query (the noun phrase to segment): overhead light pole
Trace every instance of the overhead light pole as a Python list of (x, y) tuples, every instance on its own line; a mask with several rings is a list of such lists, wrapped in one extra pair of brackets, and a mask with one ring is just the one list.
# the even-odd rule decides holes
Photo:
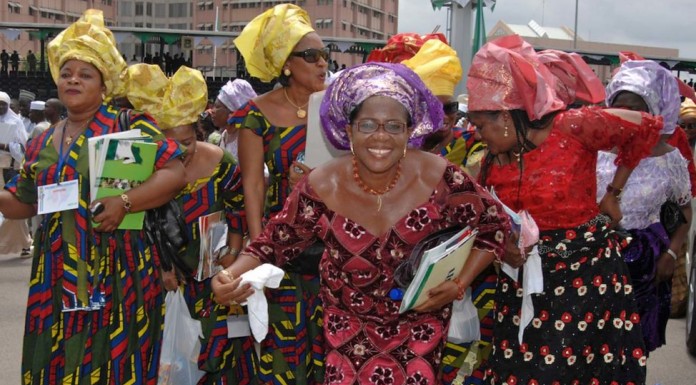
[(577, 51), (577, 45), (578, 25), (578, 4), (579, 0), (575, 0), (575, 17), (574, 30), (573, 49)]

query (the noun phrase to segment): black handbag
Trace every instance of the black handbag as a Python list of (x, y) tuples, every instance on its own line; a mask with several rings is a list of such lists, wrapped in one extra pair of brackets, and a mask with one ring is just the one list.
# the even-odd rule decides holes
[(187, 235), (187, 231), (183, 213), (180, 206), (176, 200), (172, 200), (162, 206), (146, 211), (143, 229), (146, 235), (149, 244), (157, 250), (162, 267), (166, 271), (171, 271), (174, 265), (184, 276), (191, 276), (194, 270), (185, 263), (185, 249), (189, 241)]
[(667, 200), (661, 207), (660, 212), (660, 222), (664, 227), (668, 234), (672, 235), (682, 224), (686, 224), (687, 221), (684, 215), (680, 206), (676, 202)]
[(325, 245), (323, 241), (319, 240), (306, 248), (303, 252), (283, 267), (288, 272), (290, 272), (307, 275), (319, 275), (319, 265), (325, 249)]
[(454, 226), (440, 230), (429, 235), (417, 244), (414, 248), (409, 257), (399, 264), (394, 271), (394, 278), (395, 286), (404, 289), (408, 288), (412, 281), (420, 265), (423, 254), (427, 250), (437, 246), (453, 237), (457, 233), (461, 231), (462, 227), (458, 226)]

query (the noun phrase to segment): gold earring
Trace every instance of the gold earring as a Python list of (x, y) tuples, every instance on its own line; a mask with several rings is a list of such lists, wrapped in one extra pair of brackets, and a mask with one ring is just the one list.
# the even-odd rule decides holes
[(354, 143), (350, 142), (350, 149), (352, 154), (355, 155), (353, 144)]
[(408, 146), (407, 145), (404, 147), (403, 156), (402, 158), (405, 158), (406, 156)]
[(504, 133), (504, 137), (508, 137), (509, 136), (508, 131), (508, 126), (505, 126), (504, 129), (505, 130)]
[(291, 75), (291, 71), (287, 68), (286, 67), (283, 71), (283, 73), (286, 77), (290, 77)]

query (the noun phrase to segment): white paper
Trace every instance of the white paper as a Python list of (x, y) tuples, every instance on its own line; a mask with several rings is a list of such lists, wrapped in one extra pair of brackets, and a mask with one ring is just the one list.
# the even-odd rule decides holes
[(320, 91), (310, 95), (308, 107), (307, 132), (305, 150), (305, 160), (303, 163), (311, 168), (314, 168), (348, 152), (335, 149), (327, 139), (323, 131), (320, 119), (320, 107), (325, 91)]
[(228, 315), (227, 320), (228, 338), (233, 338), (246, 337), (251, 335), (250, 323), (248, 314), (241, 314), (239, 315)]

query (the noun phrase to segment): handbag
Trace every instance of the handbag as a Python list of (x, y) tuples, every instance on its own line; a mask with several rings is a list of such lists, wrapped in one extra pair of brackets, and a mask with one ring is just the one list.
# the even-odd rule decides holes
[(159, 255), (162, 268), (166, 271), (171, 271), (174, 266), (186, 277), (193, 276), (193, 269), (185, 263), (185, 253), (186, 247), (189, 242), (186, 231), (186, 224), (184, 220), (184, 216), (180, 206), (176, 200), (172, 200), (157, 208), (147, 210), (144, 221), (143, 229), (149, 244), (156, 249)]
[(284, 269), (289, 272), (308, 275), (319, 275), (319, 265), (325, 249), (325, 245), (323, 241), (319, 240), (309, 246), (304, 250), (295, 258), (284, 266)]
[(660, 222), (664, 227), (668, 234), (671, 235), (683, 224), (688, 223), (680, 207), (676, 202), (667, 200), (661, 207), (660, 212)]
[[(186, 277), (192, 275), (193, 271), (185, 262), (185, 247), (188, 243), (187, 228), (181, 208), (176, 200), (172, 200), (157, 208), (147, 210), (144, 219), (143, 229), (149, 244), (157, 250), (162, 268), (166, 271), (171, 271), (175, 265)], [(124, 109), (119, 111), (117, 122), (120, 131), (127, 130), (130, 124), (130, 109)]]
[(435, 232), (427, 236), (415, 246), (409, 257), (400, 263), (396, 268), (394, 272), (394, 278), (395, 286), (402, 289), (406, 289), (411, 283), (420, 265), (424, 252), (429, 249), (435, 247), (451, 238), (463, 228), (459, 226), (453, 226)]

